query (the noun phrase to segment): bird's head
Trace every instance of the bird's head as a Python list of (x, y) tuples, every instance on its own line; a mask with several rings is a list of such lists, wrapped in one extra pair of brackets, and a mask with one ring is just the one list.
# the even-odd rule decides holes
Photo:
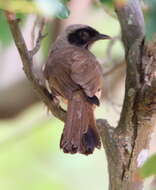
[(98, 40), (107, 39), (111, 39), (108, 35), (102, 34), (98, 32), (98, 31), (91, 27), (87, 25), (77, 24), (73, 24), (75, 25), (69, 25), (57, 38), (55, 42), (52, 47), (53, 47), (53, 50), (59, 49), (66, 48), (70, 46), (74, 46), (83, 48), (88, 49), (93, 43), (94, 42)]
[(98, 40), (109, 39), (111, 38), (107, 35), (99, 33), (98, 31), (91, 27), (86, 25), (74, 24), (76, 25), (71, 25), (67, 27), (65, 31), (67, 40), (69, 41), (67, 42), (78, 47), (86, 48), (91, 47), (89, 46), (93, 44), (92, 43)]

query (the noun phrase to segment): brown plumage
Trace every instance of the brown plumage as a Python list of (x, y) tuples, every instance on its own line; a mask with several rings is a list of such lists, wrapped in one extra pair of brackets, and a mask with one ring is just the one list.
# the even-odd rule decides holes
[(94, 29), (88, 26), (84, 25), (71, 25), (61, 34), (57, 38), (49, 55), (48, 60), (45, 66), (44, 71), (44, 75), (48, 82), (50, 90), (52, 91), (55, 96), (60, 96), (68, 100), (67, 116), (63, 132), (60, 143), (60, 147), (62, 148), (65, 153), (69, 153), (73, 154), (78, 152), (87, 155), (92, 153), (95, 148), (100, 148), (101, 144), (94, 116), (94, 112), (95, 104), (99, 106), (99, 100), (97, 96), (101, 90), (102, 82), (102, 74), (100, 66), (95, 57), (88, 49), (91, 44), (95, 41), (101, 39), (105, 39), (109, 38), (109, 36), (101, 34)]

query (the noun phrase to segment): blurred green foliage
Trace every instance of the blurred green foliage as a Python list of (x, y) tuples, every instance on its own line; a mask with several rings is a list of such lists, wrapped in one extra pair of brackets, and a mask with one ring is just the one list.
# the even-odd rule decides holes
[(12, 36), (11, 38), (11, 33), (7, 22), (3, 11), (1, 9), (0, 11), (0, 27), (1, 25), (0, 30), (0, 41), (2, 46), (6, 46), (11, 42)]
[(62, 3), (67, 3), (71, 0), (61, 0)]
[(146, 178), (153, 175), (156, 175), (156, 154), (152, 156), (148, 159), (140, 170), (141, 176), (144, 178)]
[(45, 190), (76, 190), (85, 189), (94, 190), (96, 189), (103, 190), (103, 187), (108, 188), (108, 181), (106, 160), (103, 150), (99, 151), (97, 150), (94, 154), (89, 156), (64, 154), (59, 148), (59, 142), (64, 124), (58, 120), (53, 118), (48, 121), (46, 117), (43, 116), (45, 112), (42, 105), (37, 105), (26, 111), (13, 120), (2, 122), (0, 120), (0, 126), (1, 130), (0, 137), (0, 189), (9, 190)]
[(114, 0), (100, 0), (100, 2), (110, 6), (113, 6)]
[[(12, 36), (10, 31), (9, 26), (6, 20), (6, 18), (4, 14), (4, 11), (0, 10), (0, 27), (1, 25), (0, 30), (0, 40), (1, 44), (3, 47), (7, 47), (10, 43), (12, 40)], [(26, 15), (21, 13), (18, 13), (16, 14), (17, 18), (21, 18), (22, 19), (22, 23), (23, 23), (26, 17)]]
[(54, 16), (61, 19), (67, 18), (69, 16), (70, 12), (66, 5), (64, 3), (68, 2), (65, 0), (66, 1), (52, 0), (35, 0), (40, 11), (44, 15), (49, 17)]
[(0, 3), (0, 9), (12, 11), (18, 13), (32, 13), (39, 14), (43, 16), (47, 16), (50, 17), (55, 16), (62, 19), (65, 18), (67, 18), (69, 15), (69, 11), (65, 4), (63, 4), (67, 2), (66, 0), (62, 1), (58, 0), (35, 0), (31, 1), (25, 0), (12, 0), (8, 2), (4, 0), (1, 0)]
[(50, 17), (54, 16), (58, 18), (63, 19), (68, 17), (70, 13), (69, 10), (65, 4), (70, 0), (61, 0), (63, 1), (55, 0), (11, 0), (9, 4), (4, 0), (0, 0), (0, 40), (1, 44), (4, 48), (5, 45), (7, 47), (10, 43), (12, 39), (9, 27), (4, 14), (3, 9), (5, 10), (9, 10), (17, 13), (17, 18), (21, 18), (23, 22), (23, 19), (28, 15), (25, 13), (34, 13), (41, 14), (41, 12), (43, 16), (47, 16)]
[(13, 0), (9, 1), (9, 3), (5, 0), (1, 0), (0, 3), (0, 9), (11, 11), (15, 12), (18, 13), (16, 12), (29, 13), (39, 13), (39, 9), (37, 7), (37, 3), (36, 5), (34, 1), (22, 0)]
[(153, 36), (156, 32), (156, 0), (144, 0), (146, 4), (147, 8), (146, 6), (145, 14), (146, 28), (146, 34), (148, 38), (148, 39), (152, 39)]

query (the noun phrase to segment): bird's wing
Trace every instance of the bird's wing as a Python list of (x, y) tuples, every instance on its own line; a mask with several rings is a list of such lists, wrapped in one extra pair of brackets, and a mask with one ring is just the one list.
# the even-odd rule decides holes
[(87, 96), (91, 97), (95, 96), (97, 92), (101, 90), (102, 82), (102, 71), (100, 66), (94, 55), (92, 55), (89, 51), (81, 50), (79, 51), (75, 51), (72, 56), (71, 75), (71, 77), (74, 82), (82, 87), (84, 91)]

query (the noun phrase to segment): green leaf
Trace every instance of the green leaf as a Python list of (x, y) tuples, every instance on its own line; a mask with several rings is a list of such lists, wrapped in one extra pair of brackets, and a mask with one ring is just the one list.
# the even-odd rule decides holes
[(9, 26), (4, 15), (4, 12), (0, 10), (0, 27), (1, 25), (0, 30), (0, 44), (1, 42), (2, 46), (6, 46), (9, 45), (12, 40), (11, 33), (9, 27)]
[(22, 13), (18, 13), (17, 12), (16, 17), (22, 20), (23, 21), (25, 21), (26, 16), (27, 15)]
[(152, 156), (145, 162), (145, 163), (141, 169), (140, 168), (141, 175), (143, 178), (147, 178), (148, 177), (156, 174), (156, 154)]
[(39, 9), (38, 11), (36, 4), (32, 1), (33, 2), (26, 0), (12, 0), (8, 3), (7, 4), (6, 0), (0, 0), (0, 9), (11, 11), (12, 11), (16, 13), (39, 13)]
[[(4, 11), (0, 10), (0, 27), (1, 25), (0, 30), (0, 42), (3, 47), (7, 47), (12, 41), (12, 35), (10, 31), (10, 29), (5, 16), (4, 13)], [(15, 15), (18, 17), (16, 18), (21, 18), (22, 20), (22, 24), (24, 20), (25, 22), (25, 19), (23, 19), (27, 16), (26, 15), (19, 13)]]
[(155, 4), (155, 0), (144, 0), (144, 2), (148, 4), (153, 6)]
[(59, 18), (63, 19), (68, 17), (70, 12), (69, 11), (66, 5), (65, 4), (70, 0), (36, 0), (32, 1), (24, 0), (11, 0), (10, 3), (6, 3), (6, 0), (0, 0), (0, 9), (11, 11), (17, 13), (26, 13), (28, 14), (33, 13), (38, 14), (43, 16), (52, 17), (54, 16)]
[(111, 5), (112, 6), (114, 0), (100, 0), (100, 2), (104, 4)]
[(71, 0), (61, 0), (62, 3), (65, 4), (69, 2)]
[(56, 15), (57, 18), (63, 19), (68, 18), (70, 13), (69, 9), (65, 6), (62, 6)]
[(70, 12), (69, 11), (68, 9), (61, 1), (57, 0), (36, 0), (35, 2), (37, 3), (38, 7), (41, 12), (42, 13), (46, 16), (50, 17), (55, 16), (59, 18), (63, 19), (68, 17)]

